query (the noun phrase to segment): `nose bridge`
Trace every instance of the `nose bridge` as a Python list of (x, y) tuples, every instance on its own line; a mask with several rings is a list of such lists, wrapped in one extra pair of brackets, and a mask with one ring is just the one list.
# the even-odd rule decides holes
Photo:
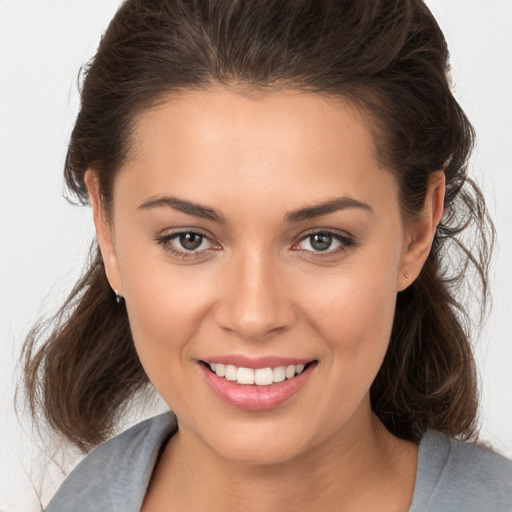
[(294, 320), (293, 306), (287, 297), (284, 272), (280, 268), (278, 257), (272, 254), (253, 247), (240, 252), (230, 263), (230, 269), (225, 282), (224, 299), (218, 310), (218, 324), (226, 329), (237, 332), (240, 336), (249, 339), (263, 338), (271, 332), (284, 329), (292, 324)]

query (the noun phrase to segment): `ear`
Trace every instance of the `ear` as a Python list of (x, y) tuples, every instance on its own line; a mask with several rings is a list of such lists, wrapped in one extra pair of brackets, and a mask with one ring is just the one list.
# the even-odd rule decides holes
[(87, 170), (85, 174), (84, 179), (92, 209), (96, 233), (108, 281), (113, 290), (122, 297), (123, 290), (116, 251), (115, 247), (113, 227), (107, 216), (103, 205), (98, 176), (93, 170)]
[(397, 283), (397, 290), (401, 291), (408, 287), (418, 276), (427, 258), (430, 251), (437, 227), (442, 217), (444, 208), (445, 184), (445, 174), (441, 171), (436, 171), (430, 176), (422, 214), (419, 218), (413, 219), (407, 227), (406, 232), (406, 236)]

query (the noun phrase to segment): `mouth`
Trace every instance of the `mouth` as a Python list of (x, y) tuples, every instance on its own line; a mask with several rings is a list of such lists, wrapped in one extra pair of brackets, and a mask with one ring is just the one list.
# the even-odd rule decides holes
[(272, 367), (254, 368), (240, 367), (230, 364), (217, 363), (205, 361), (200, 361), (209, 371), (219, 377), (236, 384), (250, 386), (269, 386), (295, 378), (317, 362), (318, 361), (314, 360), (304, 364), (291, 364)]
[(209, 360), (198, 360), (199, 366), (210, 389), (225, 402), (231, 406), (253, 412), (263, 411), (273, 409), (285, 404), (301, 391), (306, 386), (318, 364), (318, 360), (289, 359), (270, 357), (257, 360), (244, 358), (243, 356), (229, 356), (223, 359)]

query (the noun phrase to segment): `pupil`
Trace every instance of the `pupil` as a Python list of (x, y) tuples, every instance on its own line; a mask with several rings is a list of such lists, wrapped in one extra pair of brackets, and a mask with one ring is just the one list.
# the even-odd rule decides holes
[(332, 240), (331, 235), (323, 233), (319, 234), (316, 234), (312, 236), (311, 242), (311, 246), (316, 250), (320, 251), (324, 251), (330, 248)]
[(195, 250), (201, 245), (203, 236), (195, 233), (188, 233), (180, 235), (179, 240), (182, 247), (188, 250)]

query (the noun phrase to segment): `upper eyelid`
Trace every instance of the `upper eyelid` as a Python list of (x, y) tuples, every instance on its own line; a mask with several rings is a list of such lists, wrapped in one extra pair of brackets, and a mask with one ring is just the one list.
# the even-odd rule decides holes
[(186, 227), (187, 228), (169, 228), (162, 230), (156, 234), (155, 238), (161, 239), (162, 238), (170, 238), (184, 234), (191, 233), (197, 234), (206, 238), (212, 241), (219, 240), (207, 231), (203, 229), (195, 227), (190, 228)]
[(300, 241), (311, 236), (315, 234), (326, 233), (332, 235), (336, 237), (344, 238), (353, 240), (355, 237), (346, 231), (332, 228), (315, 228), (302, 233), (295, 239)]

